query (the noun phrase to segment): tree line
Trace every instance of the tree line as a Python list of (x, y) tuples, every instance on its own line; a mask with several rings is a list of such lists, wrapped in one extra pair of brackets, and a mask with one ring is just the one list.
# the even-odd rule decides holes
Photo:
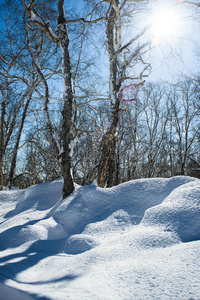
[[(143, 24), (138, 28), (138, 16), (143, 16), (147, 9), (148, 2), (126, 0), (74, 2), (61, 0), (57, 1), (18, 1), (4, 0), (1, 4), (1, 17), (2, 23), (0, 53), (0, 76), (1, 106), (0, 129), (0, 167), (1, 189), (6, 186), (10, 188), (14, 185), (24, 188), (30, 185), (63, 177), (63, 197), (68, 196), (74, 189), (74, 183), (85, 185), (96, 181), (100, 187), (110, 187), (131, 179), (146, 177), (167, 177), (177, 175), (189, 175), (199, 177), (199, 76), (185, 79), (173, 84), (161, 83), (144, 83), (151, 70), (146, 54), (152, 52), (154, 47), (148, 37), (148, 26)], [(136, 98), (129, 103), (121, 101), (120, 92), (131, 83), (139, 90)], [(134, 34), (129, 35), (130, 27), (134, 29)]]

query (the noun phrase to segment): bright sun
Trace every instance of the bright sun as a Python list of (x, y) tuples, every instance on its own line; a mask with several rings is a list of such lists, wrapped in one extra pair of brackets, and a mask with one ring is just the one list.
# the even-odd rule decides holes
[(171, 8), (171, 9), (166, 7), (162, 7), (153, 11), (150, 23), (151, 23), (152, 44), (156, 45), (160, 43), (160, 40), (167, 39), (177, 36), (180, 28), (180, 16), (177, 10)]

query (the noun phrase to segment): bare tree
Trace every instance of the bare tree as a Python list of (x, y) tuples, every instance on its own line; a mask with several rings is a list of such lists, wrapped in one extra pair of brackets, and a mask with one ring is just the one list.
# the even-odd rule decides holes
[(196, 119), (198, 114), (198, 110), (194, 105), (196, 101), (197, 91), (195, 86), (192, 80), (186, 80), (176, 85), (171, 93), (170, 100), (171, 104), (172, 118), (172, 124), (174, 125), (175, 133), (174, 139), (176, 144), (176, 149), (177, 165), (176, 172), (182, 175), (186, 175), (187, 165), (189, 161), (189, 157), (192, 157), (194, 149), (192, 149), (193, 144), (198, 134), (199, 126), (194, 126), (194, 122)]
[[(64, 102), (62, 114), (63, 121), (62, 126), (62, 145), (60, 149), (58, 142), (50, 129), (51, 137), (54, 145), (56, 156), (61, 159), (61, 165), (62, 173), (64, 181), (63, 186), (63, 198), (64, 198), (74, 191), (74, 185), (71, 173), (71, 154), (73, 146), (72, 118), (72, 111), (73, 95), (72, 88), (71, 69), (71, 65), (69, 51), (69, 39), (67, 27), (67, 22), (65, 14), (64, 5), (64, 0), (59, 0), (57, 8), (58, 14), (57, 26), (56, 31), (51, 27), (49, 21), (45, 21), (37, 11), (36, 13), (35, 1), (31, 0), (28, 5), (25, 0), (23, 0), (24, 7), (31, 23), (39, 27), (48, 37), (52, 42), (57, 44), (60, 47), (62, 55), (62, 72), (64, 85), (64, 89), (63, 100)], [(41, 71), (40, 67), (35, 58), (34, 63), (37, 68), (39, 73)], [(48, 91), (46, 86), (46, 105), (48, 104)], [(45, 87), (46, 85), (44, 80), (43, 80)]]
[[(32, 74), (32, 70), (30, 62), (28, 58), (26, 49), (27, 45), (24, 37), (23, 22), (19, 13), (13, 12), (14, 8), (8, 3), (1, 4), (1, 19), (4, 25), (4, 31), (1, 37), (5, 47), (0, 47), (0, 85), (1, 107), (0, 130), (0, 166), (1, 190), (6, 183), (6, 176), (3, 176), (5, 165), (8, 173), (10, 173), (8, 181), (12, 181), (14, 172), (16, 165), (16, 158), (23, 127), (27, 112), (34, 90), (39, 83), (38, 79)], [(11, 141), (14, 146), (15, 147), (11, 147)], [(7, 155), (7, 162), (4, 160)], [(16, 35), (16, 30), (18, 30), (18, 35)]]
[(98, 185), (101, 187), (108, 186), (112, 186), (113, 182), (115, 149), (116, 147), (116, 132), (119, 120), (120, 102), (119, 92), (123, 83), (126, 79), (137, 80), (137, 85), (144, 84), (143, 77), (149, 65), (145, 65), (142, 72), (137, 76), (133, 76), (128, 70), (129, 67), (134, 68), (134, 65), (139, 62), (143, 62), (142, 58), (142, 54), (149, 50), (150, 46), (150, 42), (146, 41), (139, 44), (139, 39), (143, 36), (146, 31), (145, 27), (133, 38), (127, 41), (123, 41), (122, 33), (123, 31), (123, 17), (128, 17), (128, 9), (130, 14), (137, 9), (137, 5), (141, 5), (147, 1), (121, 1), (115, 0), (109, 2), (110, 7), (109, 10), (109, 14), (106, 23), (107, 49), (109, 60), (109, 68), (110, 80), (109, 84), (110, 88), (111, 110), (110, 121), (102, 140), (101, 153), (102, 153), (98, 169)]

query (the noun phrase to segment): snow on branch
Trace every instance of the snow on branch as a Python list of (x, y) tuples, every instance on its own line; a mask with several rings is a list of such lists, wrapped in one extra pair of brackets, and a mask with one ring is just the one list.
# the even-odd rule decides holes
[(23, 0), (23, 4), (27, 14), (30, 20), (30, 22), (35, 24), (39, 27), (46, 33), (50, 40), (56, 43), (59, 43), (59, 36), (54, 32), (49, 23), (49, 21), (45, 22), (39, 14), (35, 11), (34, 6), (34, 1), (31, 1), (31, 2), (28, 6), (25, 0)]
[(35, 12), (32, 11), (34, 10), (31, 10), (30, 15), (30, 21), (33, 22), (37, 23), (41, 23), (41, 25), (45, 26), (45, 23), (40, 16), (39, 18), (39, 14), (38, 16)]

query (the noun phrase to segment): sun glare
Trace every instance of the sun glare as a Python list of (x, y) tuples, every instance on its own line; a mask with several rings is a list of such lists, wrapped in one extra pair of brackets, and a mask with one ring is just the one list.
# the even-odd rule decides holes
[(157, 45), (161, 40), (165, 39), (169, 39), (178, 35), (180, 24), (180, 16), (177, 10), (171, 8), (163, 7), (158, 9), (157, 9), (152, 13), (151, 22), (152, 44)]

